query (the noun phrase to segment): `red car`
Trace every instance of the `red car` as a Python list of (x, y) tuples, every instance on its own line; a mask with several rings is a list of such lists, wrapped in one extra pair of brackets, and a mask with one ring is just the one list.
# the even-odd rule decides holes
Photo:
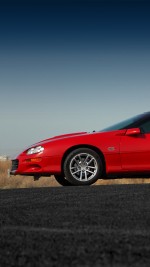
[(28, 148), (19, 155), (16, 159), (12, 160), (12, 168), (10, 173), (14, 175), (20, 174), (23, 175), (32, 175), (36, 180), (41, 176), (47, 176), (54, 175), (56, 179), (60, 184), (65, 186), (70, 185), (89, 185), (94, 183), (98, 178), (105, 178), (111, 176), (130, 174), (129, 175), (150, 174), (150, 112), (148, 112), (129, 119), (100, 131), (95, 132), (81, 132), (63, 135), (58, 136), (41, 141)]

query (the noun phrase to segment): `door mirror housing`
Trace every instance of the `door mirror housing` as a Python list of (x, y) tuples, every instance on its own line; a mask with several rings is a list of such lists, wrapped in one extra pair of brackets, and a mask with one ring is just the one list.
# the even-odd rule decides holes
[(141, 132), (140, 128), (133, 128), (131, 129), (127, 129), (126, 134), (125, 135), (129, 136), (133, 136), (141, 134)]

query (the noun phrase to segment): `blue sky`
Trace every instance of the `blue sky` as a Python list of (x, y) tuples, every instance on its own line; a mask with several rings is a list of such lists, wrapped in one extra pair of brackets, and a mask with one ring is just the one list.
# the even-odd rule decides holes
[(149, 1), (128, 0), (112, 1), (89, 0), (57, 1), (6, 1), (0, 3), (0, 118), (1, 122), (0, 141), (0, 154), (5, 154), (13, 156), (27, 146), (40, 140), (63, 133), (82, 131), (98, 130), (129, 117), (149, 110), (150, 92), (150, 10)]

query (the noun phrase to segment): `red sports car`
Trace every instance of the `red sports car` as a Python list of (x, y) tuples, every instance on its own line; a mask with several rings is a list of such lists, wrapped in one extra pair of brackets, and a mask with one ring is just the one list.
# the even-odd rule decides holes
[(150, 174), (150, 112), (145, 113), (134, 117), (100, 131), (86, 132), (81, 132), (63, 135), (58, 136), (44, 140), (33, 145), (21, 153), (16, 159), (12, 160), (12, 168), (10, 173), (14, 175), (20, 174), (23, 175), (32, 175), (36, 179), (40, 178), (40, 176), (47, 176), (54, 175), (56, 179), (60, 184), (65, 186), (70, 185), (89, 185), (94, 183), (98, 178), (106, 178), (110, 176), (123, 175), (130, 174), (128, 175)]

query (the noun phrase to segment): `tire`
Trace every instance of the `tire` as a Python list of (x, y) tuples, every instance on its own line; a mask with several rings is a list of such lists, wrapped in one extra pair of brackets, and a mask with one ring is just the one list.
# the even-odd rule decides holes
[(65, 176), (68, 181), (69, 182), (75, 185), (90, 185), (94, 183), (101, 177), (103, 169), (102, 161), (99, 155), (94, 150), (87, 148), (78, 148), (70, 153), (67, 157), (64, 163), (64, 172)]
[(63, 177), (63, 175), (54, 175), (55, 178), (58, 183), (63, 186), (72, 186), (72, 185), (68, 180)]

